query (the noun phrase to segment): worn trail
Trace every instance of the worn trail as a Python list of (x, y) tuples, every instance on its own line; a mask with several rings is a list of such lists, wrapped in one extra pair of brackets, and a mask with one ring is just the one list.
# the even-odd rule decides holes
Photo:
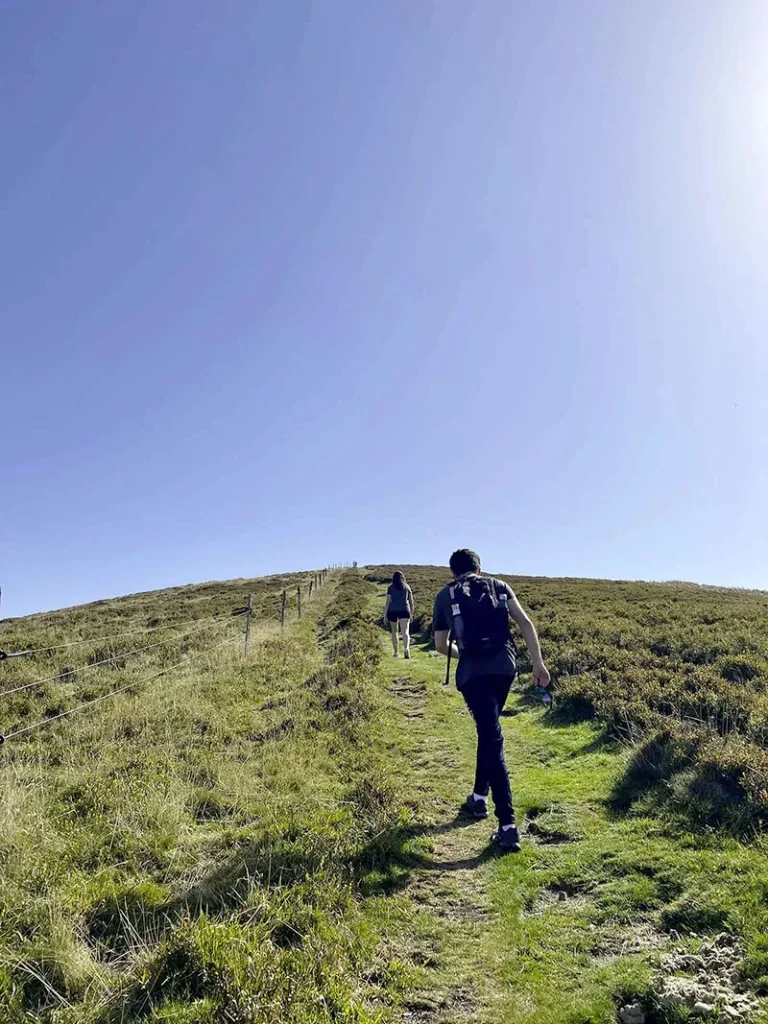
[(428, 845), (419, 868), (412, 874), (406, 891), (412, 905), (410, 936), (400, 936), (406, 946), (416, 944), (410, 951), (413, 960), (423, 966), (421, 983), (403, 1005), (400, 1019), (421, 1024), (444, 1024), (491, 1019), (490, 1005), (494, 997), (488, 978), (476, 969), (481, 960), (483, 936), (493, 912), (483, 869), (490, 827), (487, 823), (472, 823), (457, 815), (455, 805), (441, 796), (459, 784), (466, 773), (467, 750), (456, 748), (451, 739), (435, 733), (435, 714), (447, 709), (438, 708), (448, 694), (432, 693), (433, 685), (412, 668), (408, 676), (398, 675), (390, 682), (390, 693), (404, 720), (412, 761), (412, 785)]

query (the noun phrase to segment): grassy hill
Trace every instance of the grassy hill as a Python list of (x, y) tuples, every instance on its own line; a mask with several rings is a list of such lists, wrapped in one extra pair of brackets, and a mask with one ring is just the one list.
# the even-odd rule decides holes
[[(420, 642), (410, 663), (393, 661), (383, 631), (374, 624), (392, 566), (334, 573), (308, 603), (309, 574), (176, 588), (0, 623), (0, 649), (39, 652), (0, 663), (0, 727), (10, 738), (0, 749), (0, 1021), (17, 1022), (353, 1022), (608, 1024), (634, 1004), (649, 1024), (702, 1020), (768, 1021), (761, 1000), (768, 992), (768, 854), (762, 832), (768, 800), (765, 689), (768, 678), (768, 595), (673, 584), (508, 578), (538, 623), (545, 655), (558, 680), (558, 709), (549, 715), (519, 687), (505, 719), (507, 750), (526, 847), (518, 857), (497, 858), (488, 851), (489, 825), (467, 826), (455, 813), (471, 782), (474, 734), (458, 693), (441, 685), (446, 664), (429, 650), (429, 609), (446, 569), (404, 565), (416, 599)], [(255, 609), (252, 647), (243, 653), (243, 618), (231, 616), (251, 592)], [(292, 595), (286, 630), (275, 621), (284, 588)], [(296, 622), (295, 590), (303, 586), (304, 617)]]
[[(502, 574), (535, 619), (548, 664), (557, 682), (559, 718), (590, 719), (605, 724), (611, 738), (639, 745), (618, 800), (629, 801), (651, 789), (703, 823), (723, 824), (748, 830), (763, 822), (768, 814), (768, 756), (768, 593), (672, 583), (650, 583), (514, 577)], [(429, 611), (436, 590), (448, 580), (446, 569), (411, 566), (403, 568), (414, 591), (418, 627), (428, 629)], [(371, 581), (388, 580), (395, 565), (368, 570)]]

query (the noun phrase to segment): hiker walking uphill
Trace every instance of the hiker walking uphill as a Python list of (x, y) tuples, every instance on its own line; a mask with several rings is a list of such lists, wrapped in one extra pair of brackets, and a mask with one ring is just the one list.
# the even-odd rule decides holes
[(384, 616), (390, 626), (392, 638), (394, 656), (398, 658), (398, 629), (402, 635), (404, 654), (405, 659), (410, 659), (410, 621), (413, 615), (413, 598), (411, 589), (408, 585), (402, 572), (396, 571), (393, 575), (392, 582), (388, 589), (384, 612)]
[(468, 548), (454, 551), (449, 563), (455, 581), (440, 591), (435, 600), (433, 624), (436, 648), (440, 653), (458, 658), (456, 684), (472, 715), (477, 731), (477, 753), (474, 789), (462, 806), (463, 811), (478, 820), (487, 817), (487, 798), (490, 789), (499, 826), (494, 839), (501, 849), (516, 852), (520, 850), (520, 840), (515, 820), (510, 783), (503, 750), (503, 736), (499, 719), (517, 671), (515, 651), (509, 629), (510, 617), (517, 623), (525, 639), (531, 658), (535, 683), (546, 691), (550, 683), (550, 675), (544, 664), (535, 627), (508, 585), (502, 581), (482, 576), (479, 556)]

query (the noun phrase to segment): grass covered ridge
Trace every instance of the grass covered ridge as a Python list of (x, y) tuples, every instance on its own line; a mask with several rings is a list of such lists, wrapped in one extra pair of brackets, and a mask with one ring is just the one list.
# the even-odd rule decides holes
[[(130, 681), (128, 692), (0, 747), (0, 1020), (12, 1024), (137, 1024), (141, 1021), (318, 1024), (614, 1024), (621, 1006), (639, 1000), (650, 1024), (678, 1024), (695, 1019), (693, 997), (674, 1003), (675, 986), (717, 998), (717, 1019), (767, 1020), (758, 1000), (768, 994), (768, 854), (760, 832), (763, 797), (745, 798), (745, 787), (760, 773), (762, 672), (765, 595), (684, 586), (509, 578), (538, 624), (546, 657), (558, 676), (560, 711), (549, 715), (522, 687), (512, 695), (504, 729), (524, 847), (519, 857), (496, 858), (487, 846), (492, 824), (469, 825), (455, 813), (473, 778), (474, 735), (459, 694), (442, 684), (446, 664), (429, 650), (429, 617), (435, 591), (449, 579), (445, 568), (405, 566), (423, 628), (410, 662), (392, 660), (385, 630), (376, 628), (392, 566), (337, 573), (285, 631), (257, 616), (249, 657), (242, 655), (243, 620), (228, 614), (253, 590), (258, 608), (277, 608), (286, 578), (236, 582), (126, 600), (131, 613), (121, 614), (118, 601), (2, 624), (2, 646), (41, 646), (114, 631), (114, 623), (155, 629), (174, 643), (82, 674), (103, 643), (0, 664), (4, 688), (71, 663), (75, 674), (6, 698), (4, 728)], [(740, 724), (690, 711), (717, 683), (733, 702), (755, 690)], [(211, 632), (178, 639), (195, 613), (199, 622), (219, 613)], [(690, 975), (696, 962), (714, 972), (721, 994)], [(166, 678), (147, 682), (165, 658), (176, 667)], [(213, 640), (232, 631), (238, 643), (211, 650)]]
[[(664, 800), (701, 824), (728, 825), (741, 831), (760, 826), (768, 819), (768, 593), (674, 583), (656, 584), (612, 581), (533, 578), (501, 575), (511, 585), (535, 620), (548, 666), (556, 680), (558, 715), (564, 720), (592, 719), (605, 725), (609, 735), (633, 746), (634, 756), (614, 796), (619, 806), (645, 799)], [(449, 569), (431, 566), (402, 566), (414, 593), (418, 625), (428, 637), (428, 618), (435, 592), (450, 579)], [(366, 569), (370, 581), (386, 581), (397, 566), (379, 566)], [(521, 644), (522, 670), (528, 671), (525, 647)]]
[[(2, 750), (0, 861), (0, 1019), (9, 1024), (133, 1021), (363, 1022), (376, 1019), (370, 1002), (387, 977), (361, 982), (376, 955), (377, 934), (365, 901), (359, 898), (360, 882), (387, 857), (387, 834), (399, 825), (401, 810), (376, 745), (379, 698), (371, 679), (382, 650), (375, 630), (356, 618), (352, 593), (362, 600), (357, 573), (342, 577), (335, 597), (327, 586), (300, 625), (256, 643), (249, 659), (225, 649), (187, 668), (164, 685), (121, 696)], [(84, 630), (101, 625), (79, 609), (75, 619)], [(329, 641), (324, 650), (315, 644), (317, 618)], [(28, 625), (13, 623), (18, 635)]]

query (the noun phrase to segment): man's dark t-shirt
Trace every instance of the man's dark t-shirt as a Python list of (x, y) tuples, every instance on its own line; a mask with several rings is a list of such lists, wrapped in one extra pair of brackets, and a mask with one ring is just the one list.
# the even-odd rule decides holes
[[(514, 677), (516, 670), (516, 663), (512, 636), (502, 650), (492, 655), (479, 655), (466, 652), (461, 655), (456, 673), (456, 685), (460, 690), (465, 688), (472, 678), (483, 675), (501, 675)], [(435, 599), (433, 621), (433, 627), (435, 631), (451, 630), (453, 623), (450, 594), (448, 586), (438, 592)], [(497, 592), (505, 592), (510, 599), (514, 599), (514, 591), (503, 581), (493, 579)]]

